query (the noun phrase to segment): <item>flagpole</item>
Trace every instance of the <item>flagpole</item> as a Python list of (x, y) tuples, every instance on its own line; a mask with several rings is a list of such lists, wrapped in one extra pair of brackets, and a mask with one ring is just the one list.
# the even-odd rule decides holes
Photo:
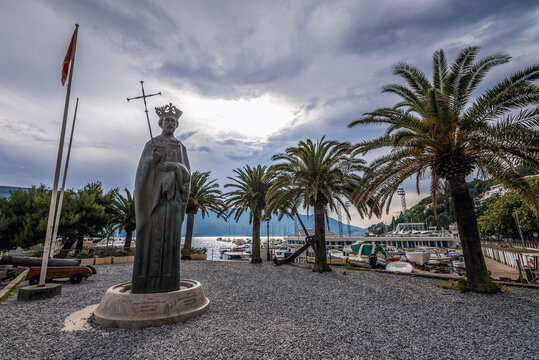
[(70, 95), (73, 71), (74, 66), (79, 24), (76, 25), (73, 48), (73, 53), (70, 66), (68, 85), (66, 93), (66, 98), (65, 102), (63, 119), (59, 144), (56, 168), (54, 182), (52, 190), (46, 235), (39, 282), (38, 286), (41, 287), (45, 285), (46, 275), (51, 244), (52, 240), (53, 224), (55, 212), (58, 185), (63, 151), (63, 147), (65, 139), (65, 130), (66, 126)]
[(50, 250), (49, 258), (53, 258), (56, 248), (56, 241), (59, 224), (61, 213), (63, 201), (65, 185), (69, 162), (74, 130), (78, 106), (79, 98), (77, 98), (76, 103), (71, 131), (69, 144), (68, 147), (65, 166), (63, 176), (62, 184), (59, 198), (58, 203), (58, 207), (56, 211), (56, 217), (52, 239), (52, 242)]

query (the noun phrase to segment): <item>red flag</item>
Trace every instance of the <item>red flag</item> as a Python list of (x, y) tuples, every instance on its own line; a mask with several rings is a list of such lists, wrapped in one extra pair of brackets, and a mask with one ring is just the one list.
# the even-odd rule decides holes
[(69, 66), (71, 61), (73, 57), (73, 48), (77, 29), (75, 29), (63, 63), (62, 68), (62, 76), (61, 80), (63, 87), (65, 83), (65, 82), (67, 78)]

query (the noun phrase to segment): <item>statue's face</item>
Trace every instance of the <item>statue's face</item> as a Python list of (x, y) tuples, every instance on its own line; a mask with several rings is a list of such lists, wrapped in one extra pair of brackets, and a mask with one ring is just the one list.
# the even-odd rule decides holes
[(168, 135), (172, 135), (177, 127), (178, 126), (178, 122), (175, 118), (171, 117), (164, 117), (162, 121), (161, 126), (163, 130), (163, 132), (167, 134)]

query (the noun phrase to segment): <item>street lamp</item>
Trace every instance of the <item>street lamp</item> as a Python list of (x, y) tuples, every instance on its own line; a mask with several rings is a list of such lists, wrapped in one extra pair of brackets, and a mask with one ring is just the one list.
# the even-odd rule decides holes
[(269, 232), (269, 222), (270, 222), (269, 218), (266, 220), (267, 224), (267, 261), (270, 261), (270, 253)]

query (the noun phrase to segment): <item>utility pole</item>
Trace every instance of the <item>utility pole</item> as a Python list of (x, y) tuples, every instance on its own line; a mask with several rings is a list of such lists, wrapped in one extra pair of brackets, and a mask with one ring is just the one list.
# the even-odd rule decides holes
[[(351, 217), (347, 216), (347, 232), (348, 238), (352, 238), (351, 233), (350, 218)], [(351, 202), (350, 201), (346, 201), (345, 204), (345, 206), (348, 210), (351, 206)], [(348, 212), (349, 214), (349, 211)]]
[(269, 218), (266, 220), (267, 224), (267, 261), (270, 261), (270, 249), (269, 228), (269, 224), (270, 220)]
[(342, 218), (342, 214), (340, 204), (338, 204), (336, 208), (337, 216), (338, 216), (338, 220), (339, 224), (338, 223), (339, 229), (339, 237), (342, 238), (343, 236), (343, 229)]
[(521, 229), (520, 222), (519, 224), (518, 214), (516, 210), (514, 210), (513, 214), (516, 220), (517, 226), (522, 243), (523, 248), (525, 248), (525, 244)]

